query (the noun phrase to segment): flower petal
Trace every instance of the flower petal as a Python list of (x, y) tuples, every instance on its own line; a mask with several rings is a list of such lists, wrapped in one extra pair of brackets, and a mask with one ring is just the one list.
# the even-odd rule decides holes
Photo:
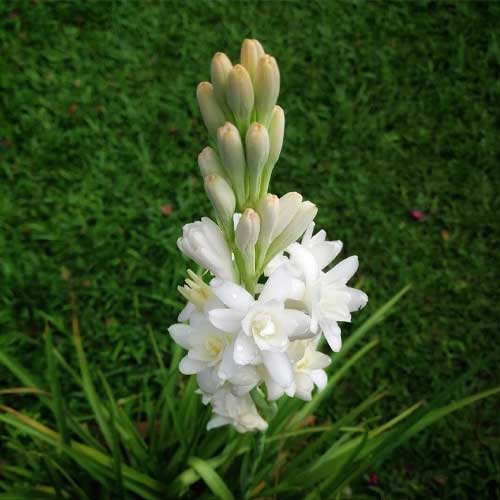
[(189, 342), (190, 337), (191, 329), (188, 325), (182, 324), (172, 324), (168, 329), (169, 334), (176, 343), (185, 349), (190, 349), (191, 345), (190, 340)]
[(178, 317), (178, 321), (183, 322), (187, 321), (196, 310), (196, 306), (190, 302), (188, 302), (181, 312)]
[(361, 310), (368, 302), (368, 298), (367, 294), (360, 290), (350, 287), (346, 287), (346, 291), (348, 291), (350, 295), (350, 299), (348, 304), (349, 310), (352, 312)]
[(309, 402), (312, 398), (311, 393), (314, 388), (314, 384), (312, 378), (306, 373), (298, 372), (295, 376), (296, 389), (295, 393), (295, 397)]
[(234, 360), (237, 364), (242, 365), (253, 363), (256, 359), (258, 355), (258, 351), (253, 338), (248, 336), (241, 332), (236, 339), (234, 347)]
[(239, 311), (234, 310), (230, 309), (214, 309), (209, 312), (209, 319), (213, 326), (217, 328), (222, 331), (235, 334), (240, 330), (241, 326), (241, 321), (243, 318), (244, 314)]
[(319, 322), (320, 326), (327, 341), (329, 345), (334, 352), (339, 352), (342, 344), (341, 339), (341, 331), (336, 322), (325, 318), (321, 318)]
[(308, 315), (300, 311), (291, 309), (286, 309), (285, 312), (286, 315), (294, 320), (295, 324), (292, 331), (288, 331), (288, 336), (290, 340), (306, 339), (314, 336), (314, 334), (310, 331), (311, 319)]
[(281, 266), (289, 262), (289, 259), (281, 253), (272, 258), (270, 262), (267, 265), (264, 270), (264, 274), (266, 277), (270, 276), (273, 272)]
[(263, 362), (271, 378), (279, 385), (284, 388), (288, 388), (294, 382), (292, 367), (290, 362), (286, 353), (280, 352), (263, 351), (261, 354), (262, 356)]
[(275, 299), (280, 302), (284, 302), (293, 286), (292, 277), (288, 271), (282, 266), (272, 273), (267, 280), (258, 298), (258, 302), (265, 303)]
[(325, 371), (323, 370), (313, 370), (311, 373), (311, 377), (314, 383), (318, 388), (320, 391), (324, 389), (326, 387), (327, 383), (327, 376)]
[(247, 365), (245, 366), (239, 366), (237, 370), (230, 380), (231, 384), (233, 385), (232, 390), (238, 397), (248, 392), (260, 382), (261, 378), (257, 369), (255, 366)]
[(343, 284), (345, 285), (357, 271), (359, 265), (359, 261), (357, 256), (352, 256), (343, 260), (334, 267), (329, 271), (328, 271), (324, 277), (324, 282), (328, 285), (335, 283)]
[(233, 342), (227, 346), (223, 353), (222, 359), (218, 371), (218, 375), (221, 379), (226, 380), (232, 377), (236, 371), (237, 366), (234, 360), (234, 347), (235, 343)]
[(266, 379), (267, 399), (270, 401), (274, 401), (280, 398), (284, 393), (284, 389), (278, 384), (268, 375)]
[(215, 416), (211, 418), (207, 424), (207, 428), (206, 426), (207, 431), (219, 427), (230, 424), (232, 420), (227, 417), (219, 416), (220, 415), (215, 415)]
[(342, 249), (342, 242), (338, 241), (325, 241), (311, 247), (310, 250), (314, 257), (317, 263), (319, 268), (322, 269), (329, 265), (335, 258), (339, 254)]
[(215, 278), (210, 282), (210, 286), (213, 292), (228, 308), (240, 311), (245, 312), (252, 306), (255, 301), (251, 294), (242, 287), (234, 283)]
[(307, 249), (298, 243), (294, 243), (288, 247), (288, 251), (290, 254), (293, 265), (300, 269), (303, 275), (307, 286), (316, 282), (320, 274), (320, 269), (313, 254)]
[(217, 376), (216, 371), (212, 368), (208, 368), (199, 372), (196, 377), (197, 381), (199, 387), (203, 393), (214, 394), (220, 386), (222, 382), (220, 380)]
[(331, 358), (324, 353), (317, 351), (313, 351), (310, 355), (309, 369), (316, 370), (326, 368), (331, 362)]
[(196, 360), (191, 359), (186, 355), (181, 361), (179, 365), (179, 371), (185, 375), (189, 375), (196, 374), (206, 368), (206, 363)]
[(314, 220), (308, 227), (305, 232), (300, 243), (306, 247), (313, 237), (313, 233), (315, 225), (315, 224)]

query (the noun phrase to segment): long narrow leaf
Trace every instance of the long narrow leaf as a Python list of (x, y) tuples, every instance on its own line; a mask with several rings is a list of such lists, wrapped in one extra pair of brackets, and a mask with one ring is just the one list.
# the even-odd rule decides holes
[(50, 329), (46, 329), (44, 336), (45, 338), (45, 347), (47, 362), (47, 373), (52, 395), (52, 408), (58, 430), (65, 444), (69, 443), (69, 435), (64, 402), (62, 394), (58, 369), (53, 350), (53, 346), (52, 333)]
[(217, 472), (205, 461), (196, 457), (191, 457), (189, 460), (189, 464), (201, 477), (216, 497), (222, 500), (234, 500), (234, 497), (229, 489)]
[[(0, 410), (8, 414), (6, 415), (0, 414), (0, 420), (21, 430), (36, 438), (48, 443), (53, 446), (57, 446), (62, 442), (59, 434), (46, 426), (26, 415), (18, 412), (12, 408), (0, 406)], [(77, 460), (85, 460), (90, 461), (97, 466), (101, 467), (104, 472), (112, 477), (113, 471), (113, 467), (112, 460), (110, 456), (95, 449), (72, 440), (68, 446), (63, 446), (63, 450), (67, 452), (71, 457)], [(148, 476), (126, 465), (122, 465), (122, 472), (125, 482), (125, 486), (134, 491), (141, 489), (140, 485), (153, 491), (161, 493), (164, 489), (162, 484)]]

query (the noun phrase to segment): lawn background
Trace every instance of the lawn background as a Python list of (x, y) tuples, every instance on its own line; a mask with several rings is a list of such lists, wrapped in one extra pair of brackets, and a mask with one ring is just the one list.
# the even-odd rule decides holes
[[(61, 349), (72, 359), (71, 343), (66, 338), (70, 320), (70, 293), (75, 294), (79, 320), (89, 360), (107, 374), (119, 397), (143, 390), (155, 366), (147, 331), (154, 331), (167, 357), (171, 342), (165, 331), (182, 306), (176, 290), (188, 265), (174, 245), (182, 226), (209, 211), (195, 159), (207, 140), (195, 99), (196, 83), (208, 78), (212, 53), (223, 50), (236, 61), (243, 37), (255, 37), (278, 59), (282, 77), (281, 105), (286, 111), (287, 129), (282, 157), (275, 171), (272, 188), (278, 195), (296, 189), (319, 206), (317, 222), (332, 238), (344, 241), (344, 255), (359, 254), (361, 265), (356, 284), (371, 296), (366, 311), (354, 318), (357, 324), (408, 282), (414, 286), (394, 315), (376, 330), (382, 345), (341, 385), (319, 418), (334, 418), (384, 384), (394, 395), (375, 410), (387, 417), (415, 400), (429, 398), (437, 389), (473, 366), (480, 366), (474, 381), (462, 388), (461, 395), (498, 384), (498, 320), (499, 106), (500, 88), (499, 3), (250, 2), (67, 2), (17, 1), (0, 5), (0, 180), (0, 346), (41, 373), (45, 368), (41, 335), (47, 322), (56, 330)], [(388, 498), (474, 498), (500, 497), (499, 474), (498, 399), (490, 399), (448, 418), (416, 438), (378, 471), (380, 486)], [(10, 405), (38, 410), (29, 397), (10, 399)], [(8, 456), (8, 434), (0, 426), (0, 456)], [(0, 386), (14, 386), (15, 380), (2, 370)], [(413, 208), (425, 212), (419, 223), (408, 215)]]

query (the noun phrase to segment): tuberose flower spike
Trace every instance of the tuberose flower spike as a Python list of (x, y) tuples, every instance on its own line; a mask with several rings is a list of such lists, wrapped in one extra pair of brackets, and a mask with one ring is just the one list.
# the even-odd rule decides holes
[(204, 404), (210, 404), (214, 412), (207, 429), (231, 424), (238, 432), (266, 431), (268, 425), (256, 407), (271, 415), (262, 404), (262, 388), (271, 402), (285, 395), (310, 401), (314, 389), (322, 390), (327, 384), (326, 368), (330, 362), (329, 356), (318, 351), (320, 338), (324, 336), (333, 351), (341, 350), (340, 322), (350, 322), (352, 313), (365, 306), (368, 299), (365, 293), (346, 285), (358, 268), (358, 257), (352, 256), (332, 265), (342, 248), (341, 241), (328, 241), (324, 230), (314, 233), (314, 221), (318, 208), (295, 191), (279, 197), (268, 192), (272, 172), (279, 159), (283, 143), (285, 124), (284, 110), (276, 104), (280, 87), (280, 74), (275, 58), (267, 54), (258, 40), (244, 40), (241, 50), (241, 64), (233, 64), (224, 53), (215, 54), (211, 66), (211, 83), (203, 82), (198, 86), (197, 97), (204, 122), (210, 135), (216, 142), (216, 148), (205, 147), (197, 158), (207, 194), (215, 211), (215, 222), (207, 217), (184, 226), (182, 235), (177, 242), (179, 249), (212, 276), (208, 284), (190, 269), (184, 286), (179, 287), (179, 292), (188, 301), (177, 322), (168, 329), (172, 339), (188, 351), (178, 367), (182, 373), (195, 375)]

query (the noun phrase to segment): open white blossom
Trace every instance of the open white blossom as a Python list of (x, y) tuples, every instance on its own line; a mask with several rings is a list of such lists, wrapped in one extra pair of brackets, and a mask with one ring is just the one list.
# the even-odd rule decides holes
[(185, 374), (196, 374), (207, 368), (214, 367), (220, 363), (225, 347), (229, 344), (232, 339), (228, 334), (215, 328), (206, 318), (198, 316), (191, 320), (189, 325), (181, 324), (174, 324), (169, 328), (169, 332), (174, 341), (184, 348), (188, 350), (188, 354), (181, 360), (179, 367), (180, 371)]
[(321, 270), (331, 264), (342, 248), (342, 243), (338, 241), (326, 242), (326, 232), (320, 231), (316, 236), (312, 236), (314, 225), (311, 224), (301, 243), (294, 243), (287, 248), (288, 258), (282, 255), (275, 257), (268, 267), (267, 272), (283, 269), (295, 278), (301, 279), (304, 284), (304, 293), (296, 307), (304, 306), (311, 316), (310, 330), (315, 334), (321, 329), (328, 343), (334, 352), (338, 352), (341, 348), (341, 332), (338, 322), (351, 322), (351, 312), (358, 311), (366, 305), (368, 298), (366, 294), (360, 290), (348, 287), (347, 283), (357, 271), (359, 263), (357, 256), (352, 256), (343, 260), (325, 273)]
[(207, 399), (212, 405), (214, 415), (208, 423), (207, 430), (230, 424), (240, 433), (258, 430), (265, 431), (268, 426), (267, 422), (259, 415), (251, 397), (248, 394), (240, 397), (234, 395), (229, 388), (224, 386), (217, 391), (214, 395)]
[[(293, 381), (293, 393), (286, 393), (290, 396), (296, 397), (307, 401), (311, 399), (311, 394), (315, 385), (320, 391), (326, 386), (327, 380), (327, 376), (324, 370), (331, 362), (330, 357), (316, 350), (321, 336), (317, 336), (312, 339), (298, 340), (290, 343), (287, 351), (287, 355), (292, 365)], [(269, 376), (264, 376), (269, 400), (275, 400), (280, 398), (286, 391), (272, 380)]]
[(229, 374), (236, 369), (235, 365), (252, 365), (263, 364), (273, 381), (286, 390), (293, 385), (292, 367), (286, 353), (290, 341), (309, 336), (310, 317), (302, 311), (285, 308), (285, 300), (290, 297), (290, 293), (293, 289), (293, 279), (285, 270), (278, 269), (267, 281), (257, 300), (242, 287), (231, 282), (214, 279), (211, 284), (212, 291), (226, 307), (219, 309), (213, 309), (207, 314), (212, 324), (217, 328), (235, 335), (235, 341), (232, 347), (232, 359), (226, 359)]

